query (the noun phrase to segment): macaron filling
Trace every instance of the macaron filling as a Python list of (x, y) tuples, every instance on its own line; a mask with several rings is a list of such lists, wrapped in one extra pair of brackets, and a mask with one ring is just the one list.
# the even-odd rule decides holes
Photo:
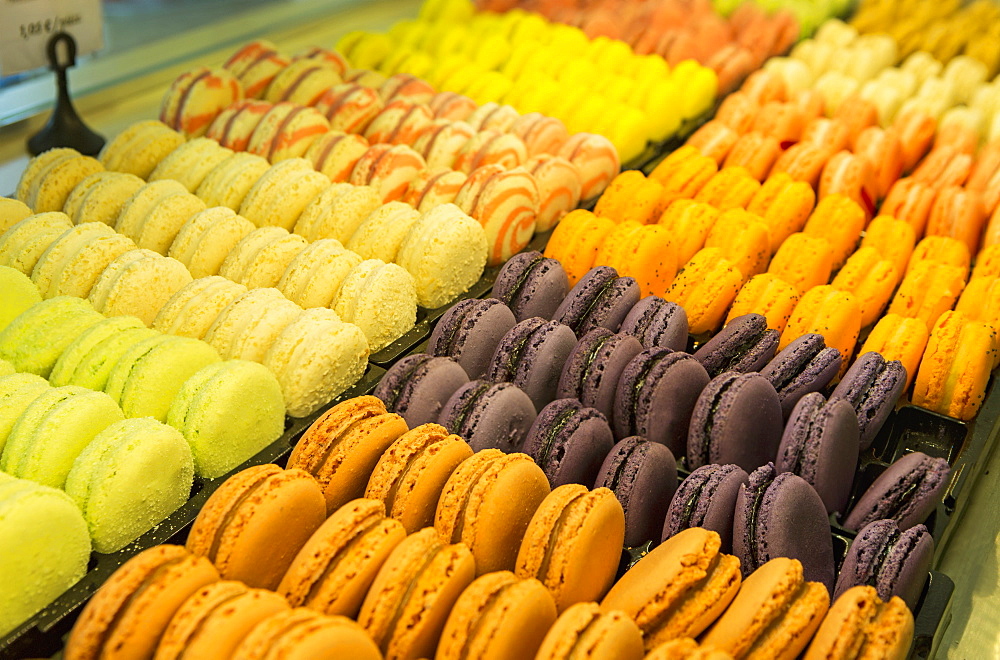
[(643, 366), (632, 387), (632, 403), (628, 408), (628, 418), (629, 428), (638, 431), (638, 403), (642, 392), (653, 369), (671, 354), (668, 352), (651, 357)]
[(728, 382), (723, 383), (715, 393), (708, 413), (705, 419), (703, 429), (703, 442), (700, 448), (700, 453), (701, 465), (712, 463), (710, 456), (710, 441), (714, 425), (714, 421), (722, 406), (724, 397), (734, 385), (737, 379), (732, 377)]
[(525, 332), (514, 340), (514, 343), (508, 347), (505, 358), (501, 364), (502, 368), (502, 375), (504, 381), (511, 380), (515, 377), (519, 367), (522, 363), (522, 359), (529, 346), (532, 338), (537, 330), (544, 326), (544, 324), (538, 324), (540, 325)]
[(457, 413), (453, 418), (450, 425), (453, 432), (464, 437), (469, 433), (465, 426), (480, 400), (495, 384), (487, 382), (483, 382), (474, 389), (464, 395), (464, 399)]
[(698, 503), (701, 499), (704, 492), (708, 484), (709, 479), (705, 479), (693, 485), (691, 490), (686, 499), (681, 514), (679, 528), (681, 530), (692, 527), (691, 521)]
[(603, 484), (618, 495), (618, 489), (624, 477), (631, 458), (639, 451), (644, 442), (634, 442), (625, 454), (619, 457), (617, 466), (610, 482), (610, 483)]
[(574, 325), (574, 330), (577, 330), (581, 326), (585, 325), (590, 316), (596, 309), (601, 302), (612, 292), (616, 285), (618, 277), (611, 277), (594, 294), (577, 321)]
[(857, 577), (865, 578), (863, 584), (874, 587), (878, 586), (879, 578), (883, 571), (886, 561), (901, 539), (902, 535), (898, 528), (894, 526), (894, 528), (888, 531), (888, 534), (882, 538), (883, 542), (880, 547), (878, 553), (873, 560), (870, 569), (866, 575)]
[(757, 486), (750, 509), (748, 518), (747, 531), (749, 542), (748, 544), (751, 562), (751, 566), (745, 567), (744, 572), (745, 576), (762, 565), (757, 540), (758, 538), (757, 529), (760, 517), (760, 510), (767, 490), (773, 483), (776, 478), (772, 470), (762, 483)]
[(537, 459), (537, 463), (544, 468), (547, 464), (557, 439), (570, 425), (578, 411), (573, 406), (569, 406), (559, 414), (551, 425), (549, 425), (542, 443), (542, 447)]
[(540, 254), (536, 257), (526, 264), (519, 274), (510, 290), (500, 296), (500, 300), (509, 306), (513, 304), (513, 301), (517, 300), (526, 284), (536, 268), (547, 258)]
[(344, 558), (356, 548), (367, 534), (383, 523), (385, 519), (380, 516), (373, 516), (373, 520), (363, 527), (356, 529), (351, 537), (329, 560), (323, 570), (314, 577), (303, 603), (311, 603), (320, 596), (321, 589), (333, 572), (338, 569)]
[(236, 516), (242, 504), (263, 487), (265, 481), (275, 473), (272, 472), (263, 472), (257, 476), (256, 480), (247, 486), (244, 490), (233, 502), (224, 515), (221, 521), (216, 527), (212, 542), (206, 557), (216, 565), (218, 555), (225, 533)]
[(564, 504), (556, 520), (551, 526), (549, 533), (545, 552), (535, 576), (541, 579), (548, 575), (550, 566), (555, 548), (574, 506), (574, 504), (590, 494), (590, 490), (583, 490)]
[(422, 576), (437, 556), (441, 547), (436, 544), (425, 550), (419, 560), (418, 567), (413, 573), (405, 592), (394, 604), (393, 613), (386, 628), (387, 632), (380, 647), (384, 654), (387, 650), (388, 645), (395, 635), (396, 628), (402, 616), (404, 607), (416, 590)]
[(580, 387), (586, 381), (597, 358), (603, 348), (616, 335), (608, 334), (598, 338), (585, 356), (581, 368)]

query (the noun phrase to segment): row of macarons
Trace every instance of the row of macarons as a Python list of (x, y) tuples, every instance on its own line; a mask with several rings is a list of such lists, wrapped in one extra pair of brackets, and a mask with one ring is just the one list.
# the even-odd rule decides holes
[[(355, 163), (368, 146), (385, 143), (414, 147), (431, 169), (455, 169), (467, 172), (481, 165), (497, 162), (509, 167), (523, 165), (535, 167), (527, 158), (544, 154), (562, 158), (563, 177), (587, 199), (599, 193), (620, 166), (618, 152), (600, 135), (581, 133), (570, 135), (562, 121), (533, 112), (523, 116), (509, 105), (487, 104), (480, 106), (469, 98), (453, 93), (437, 93), (427, 82), (406, 73), (385, 77), (370, 71), (355, 82), (336, 84), (346, 62), (338, 52), (314, 48), (289, 59), (268, 42), (252, 42), (233, 54), (222, 69), (197, 68), (178, 77), (164, 97), (160, 119), (189, 138), (205, 135), (237, 151), (245, 150), (273, 161), (315, 153), (328, 169), (346, 170), (345, 159)], [(226, 98), (219, 98), (219, 89), (243, 90)], [(330, 163), (332, 150), (338, 157)]]
[(753, 3), (744, 3), (727, 16), (720, 15), (710, 2), (651, 2), (640, 0), (630, 2), (580, 3), (576, 6), (558, 3), (482, 0), (475, 4), (480, 11), (506, 12), (518, 7), (536, 13), (552, 21), (580, 28), (589, 39), (602, 37), (625, 42), (639, 55), (660, 55), (673, 67), (686, 60), (693, 60), (712, 68), (718, 76), (720, 89), (724, 94), (749, 73), (758, 68), (769, 57), (785, 53), (800, 36), (799, 26), (792, 12), (780, 9), (770, 12)]
[(482, 11), (457, 22), (443, 12), (425, 11), (420, 19), (396, 23), (387, 34), (354, 31), (344, 36), (336, 46), (354, 65), (375, 69), (385, 74), (408, 73), (424, 78), (438, 89), (466, 95), (480, 103), (493, 102), (509, 104), (522, 113), (538, 112), (561, 119), (570, 130), (602, 134), (612, 142), (625, 163), (642, 152), (649, 140), (662, 140), (676, 133), (684, 120), (695, 118), (711, 107), (719, 87), (716, 72), (689, 59), (672, 68), (660, 55), (637, 55), (627, 43), (601, 36), (590, 41), (580, 29), (547, 21), (539, 15), (513, 11), (499, 15)]
[(861, 2), (850, 24), (863, 33), (887, 33), (896, 39), (902, 56), (920, 50), (926, 50), (942, 61), (964, 56), (975, 58), (984, 63), (993, 75), (1000, 70), (1000, 35), (996, 27), (1000, 16), (994, 3), (981, 0), (969, 3), (949, 2), (933, 2), (925, 0), (891, 1), (879, 0), (865, 0)]
[[(145, 327), (135, 317), (103, 317), (84, 299), (58, 296), (40, 303), (29, 282), (18, 273), (3, 268), (4, 304), (23, 311), (0, 331), (0, 355), (18, 374), (9, 378), (4, 388), (3, 424), (0, 428), (0, 464), (4, 472), (61, 488), (77, 455), (105, 426), (125, 418), (150, 418), (174, 427), (190, 446), (188, 462), (194, 461), (194, 471), (199, 477), (216, 478), (232, 469), (275, 440), (283, 432), (285, 407), (280, 384), (272, 371), (255, 362), (237, 359), (222, 360), (214, 347), (200, 340), (163, 334)], [(45, 420), (39, 433), (34, 426)]]
[[(134, 317), (141, 325), (184, 338), (209, 339), (212, 345), (205, 348), (220, 357), (246, 359), (266, 365), (278, 380), (286, 409), (291, 416), (306, 416), (355, 383), (364, 372), (370, 352), (369, 342), (359, 326), (342, 321), (335, 311), (326, 307), (303, 308), (272, 287), (251, 289), (218, 276), (194, 279), (180, 261), (146, 249), (142, 250), (101, 222), (73, 226), (63, 213), (53, 212), (29, 216), (0, 236), (6, 262), (24, 280), (22, 289), (50, 300), (66, 301), (66, 297), (85, 299), (100, 315)], [(354, 273), (341, 286), (340, 298), (350, 300), (355, 313), (368, 313), (356, 298), (363, 296), (368, 306), (373, 298), (390, 296), (370, 284), (393, 285), (395, 272), (408, 281), (409, 275), (398, 267), (369, 260), (349, 269)], [(305, 259), (317, 261), (340, 252), (317, 243)], [(313, 273), (308, 267), (304, 275), (311, 281)]]
[[(913, 639), (913, 614), (898, 597), (883, 601), (871, 586), (854, 587), (832, 604), (820, 585), (804, 581), (801, 566), (794, 560), (773, 560), (742, 582), (734, 572), (732, 558), (718, 552), (717, 536), (707, 530), (691, 529), (635, 565), (601, 603), (583, 602), (558, 610), (551, 594), (535, 578), (521, 578), (506, 570), (474, 576), (464, 544), (444, 545), (431, 528), (409, 535), (383, 532), (393, 521), (382, 518), (377, 502), (361, 499), (346, 504), (324, 523), (309, 542), (326, 559), (350, 538), (372, 550), (365, 557), (349, 544), (334, 561), (325, 581), (347, 583), (347, 592), (364, 596), (354, 620), (340, 614), (323, 614), (311, 607), (295, 607), (294, 589), (284, 595), (224, 578), (205, 557), (170, 544), (150, 548), (123, 565), (87, 604), (66, 642), (65, 655), (70, 660), (97, 658), (111, 645), (143, 655), (174, 657), (193, 653), (264, 659), (275, 652), (291, 658), (374, 658), (433, 657), (443, 660), (465, 657), (469, 650), (503, 659), (565, 660), (580, 656), (629, 660), (725, 660), (767, 651), (769, 657), (794, 658), (808, 647), (805, 658), (822, 658), (841, 645), (863, 645), (879, 657), (895, 660), (905, 658)], [(698, 620), (695, 624), (673, 615), (655, 632), (635, 604), (663, 613), (687, 599)], [(407, 578), (420, 585), (428, 603), (421, 607), (414, 589), (403, 589), (389, 580)], [(777, 644), (761, 631), (766, 626), (784, 633)], [(663, 593), (654, 595), (640, 580), (651, 577)], [(140, 632), (134, 622), (138, 611), (144, 612), (145, 631)], [(300, 570), (296, 580), (309, 584), (309, 573)], [(409, 613), (406, 626), (400, 624), (401, 613)], [(708, 628), (700, 643), (692, 637)], [(708, 593), (708, 585), (719, 587), (720, 593)]]
[[(205, 138), (185, 142), (181, 135), (154, 120), (134, 124), (103, 149), (100, 163), (109, 171), (132, 174), (151, 181), (176, 178), (187, 190), (209, 206), (224, 206), (237, 211), (259, 226), (279, 226), (312, 239), (338, 237), (346, 242), (373, 208), (392, 199), (404, 199), (424, 212), (445, 203), (455, 203), (481, 226), (486, 241), (488, 262), (497, 265), (528, 243), (538, 228), (539, 210), (550, 225), (569, 209), (574, 193), (563, 185), (558, 164), (554, 169), (541, 164), (539, 179), (523, 167), (507, 170), (497, 164), (478, 167), (467, 176), (439, 177), (424, 172), (422, 157), (403, 145), (376, 145), (353, 168), (364, 176), (334, 183), (307, 158), (293, 158), (271, 165), (266, 159), (242, 152), (234, 152)], [(49, 195), (46, 180), (70, 154), (61, 150), (51, 150), (33, 160), (24, 174), (16, 196), (38, 210), (67, 201), (72, 190), (83, 180), (79, 171), (72, 177), (65, 171)], [(350, 189), (346, 186), (371, 188), (361, 203), (352, 204), (349, 212), (336, 213), (330, 207), (333, 198)], [(467, 286), (479, 278), (480, 273), (464, 273)], [(111, 199), (104, 203), (120, 208), (124, 200)], [(399, 192), (387, 197), (384, 193), (387, 187)], [(103, 205), (100, 196), (87, 205)], [(451, 298), (434, 300), (439, 306)], [(97, 169), (92, 158), (87, 169)], [(437, 250), (451, 246), (446, 241)], [(470, 253), (479, 250), (467, 246)], [(429, 292), (420, 297), (430, 299)]]

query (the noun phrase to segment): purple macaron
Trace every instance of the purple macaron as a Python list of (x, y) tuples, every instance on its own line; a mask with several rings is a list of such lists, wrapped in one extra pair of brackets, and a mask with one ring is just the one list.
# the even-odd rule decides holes
[(733, 552), (740, 560), (742, 573), (745, 577), (767, 562), (777, 557), (793, 558), (801, 561), (805, 580), (820, 582), (832, 592), (835, 578), (833, 543), (829, 522), (822, 500), (810, 484), (800, 477), (790, 473), (778, 474), (773, 464), (767, 464), (751, 473), (747, 484), (741, 486), (736, 503), (733, 532)]
[(921, 452), (912, 452), (895, 461), (878, 477), (859, 499), (844, 522), (845, 528), (857, 530), (876, 520), (885, 519), (895, 520), (902, 531), (924, 522), (935, 508), (948, 484), (951, 468), (945, 459), (931, 457)]
[(750, 472), (765, 464), (774, 461), (782, 434), (782, 414), (778, 395), (768, 380), (756, 373), (740, 374), (728, 372), (715, 378), (703, 389), (694, 408), (687, 438), (686, 463), (690, 470), (709, 464), (734, 464)]
[(612, 418), (614, 401), (619, 380), (628, 363), (643, 350), (639, 341), (630, 335), (616, 334), (604, 328), (596, 328), (582, 337), (567, 359), (558, 384), (556, 398), (576, 398), (587, 406), (595, 408), (608, 418)]
[(520, 451), (529, 428), (535, 420), (536, 412), (531, 401), (525, 393), (511, 383), (494, 383), (476, 379), (457, 389), (444, 406), (437, 421), (449, 431), (465, 439), (475, 451), (494, 447), (506, 453)]
[(694, 353), (694, 357), (702, 363), (711, 378), (727, 371), (732, 371), (740, 373), (758, 372), (774, 357), (778, 344), (780, 335), (776, 330), (768, 329), (766, 316), (753, 313), (737, 317), (728, 323), (723, 330), (706, 342)]
[(554, 319), (571, 327), (576, 334), (581, 337), (595, 328), (605, 328), (613, 332), (617, 331), (628, 313), (640, 298), (640, 288), (632, 277), (619, 277), (615, 269), (607, 266), (599, 266), (587, 272), (570, 291), (554, 314)]
[(516, 323), (514, 315), (506, 305), (495, 299), (466, 299), (452, 306), (438, 321), (428, 341), (427, 352), (433, 355), (453, 357), (473, 380), (482, 377), (501, 339)]
[(423, 424), (437, 421), (444, 403), (461, 387), (469, 382), (468, 375), (456, 361), (448, 357), (437, 357), (426, 354), (416, 354), (405, 357), (392, 366), (384, 375), (372, 393), (384, 402), (388, 411), (400, 414), (410, 428)]
[(576, 483), (589, 486), (594, 483), (605, 457), (612, 448), (614, 441), (611, 429), (604, 415), (595, 409), (586, 407), (575, 399), (558, 399), (545, 406), (539, 413), (528, 432), (522, 451), (531, 456), (544, 471), (552, 488), (569, 483)]
[(808, 333), (793, 341), (780, 352), (759, 372), (771, 382), (778, 393), (784, 417), (787, 418), (800, 398), (806, 394), (821, 390), (836, 376), (841, 366), (842, 358), (838, 350), (834, 348), (827, 348), (821, 334)]
[(776, 467), (779, 472), (789, 472), (799, 475), (814, 487), (824, 503), (828, 513), (844, 511), (849, 499), (859, 454), (859, 433), (856, 413), (849, 403), (841, 399), (826, 401), (821, 393), (813, 392), (801, 398), (788, 419), (777, 454)]
[(852, 586), (867, 585), (875, 587), (881, 600), (887, 601), (893, 596), (898, 596), (914, 611), (927, 578), (934, 552), (934, 539), (924, 525), (917, 525), (902, 532), (894, 520), (877, 520), (861, 529), (849, 548), (836, 583), (834, 599)]
[(869, 447), (891, 413), (905, 388), (907, 377), (906, 369), (899, 360), (886, 361), (883, 356), (876, 352), (868, 352), (859, 356), (832, 393), (830, 399), (842, 399), (851, 404), (857, 414), (860, 432), (860, 447), (862, 451)]
[(625, 512), (626, 526), (625, 543), (626, 547), (635, 547), (650, 541), (657, 543), (662, 535), (663, 523), (667, 509), (677, 487), (677, 468), (674, 456), (664, 445), (635, 436), (622, 439), (607, 455), (594, 484), (594, 488), (607, 487), (615, 493)]
[(733, 520), (736, 502), (740, 487), (748, 483), (748, 473), (736, 465), (723, 465), (709, 464), (694, 470), (679, 486), (670, 504), (663, 527), (662, 541), (688, 528), (700, 527), (717, 532), (722, 540), (721, 553), (732, 553)]
[(500, 300), (509, 306), (518, 322), (533, 317), (540, 317), (547, 320), (552, 319), (556, 310), (565, 298), (569, 290), (568, 277), (560, 262), (554, 259), (545, 257), (536, 251), (515, 254), (501, 269), (494, 283), (491, 297)]
[(641, 350), (626, 366), (619, 379), (614, 399), (613, 420), (616, 437), (621, 438), (636, 435), (666, 445), (676, 456), (684, 453), (692, 412), (700, 394), (711, 379), (700, 362), (687, 353), (670, 351), (666, 347)]
[(623, 320), (619, 331), (636, 337), (645, 348), (661, 347), (679, 351), (686, 350), (689, 337), (689, 328), (687, 315), (683, 307), (673, 302), (669, 302), (655, 295), (651, 295), (644, 298), (634, 305)]
[(538, 411), (554, 399), (563, 367), (577, 343), (577, 338), (570, 328), (560, 323), (533, 317), (516, 324), (499, 341), (485, 371), (485, 379), (495, 382), (512, 382), (523, 390), (531, 399)]

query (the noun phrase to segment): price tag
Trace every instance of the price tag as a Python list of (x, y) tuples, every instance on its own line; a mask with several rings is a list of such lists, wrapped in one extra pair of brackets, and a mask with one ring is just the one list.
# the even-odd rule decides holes
[(72, 35), (76, 42), (78, 56), (94, 52), (103, 47), (103, 18), (100, 0), (0, 0), (0, 71), (5, 76), (41, 67), (48, 66), (46, 47), (51, 36), (60, 31)]

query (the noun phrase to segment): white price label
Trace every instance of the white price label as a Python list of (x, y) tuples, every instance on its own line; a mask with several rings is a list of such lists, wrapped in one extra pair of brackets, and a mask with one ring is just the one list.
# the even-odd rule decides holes
[(72, 35), (77, 45), (77, 56), (93, 53), (103, 47), (103, 26), (101, 0), (0, 0), (0, 70), (5, 76), (49, 65), (46, 51), (47, 45), (52, 35), (58, 32), (65, 32)]

